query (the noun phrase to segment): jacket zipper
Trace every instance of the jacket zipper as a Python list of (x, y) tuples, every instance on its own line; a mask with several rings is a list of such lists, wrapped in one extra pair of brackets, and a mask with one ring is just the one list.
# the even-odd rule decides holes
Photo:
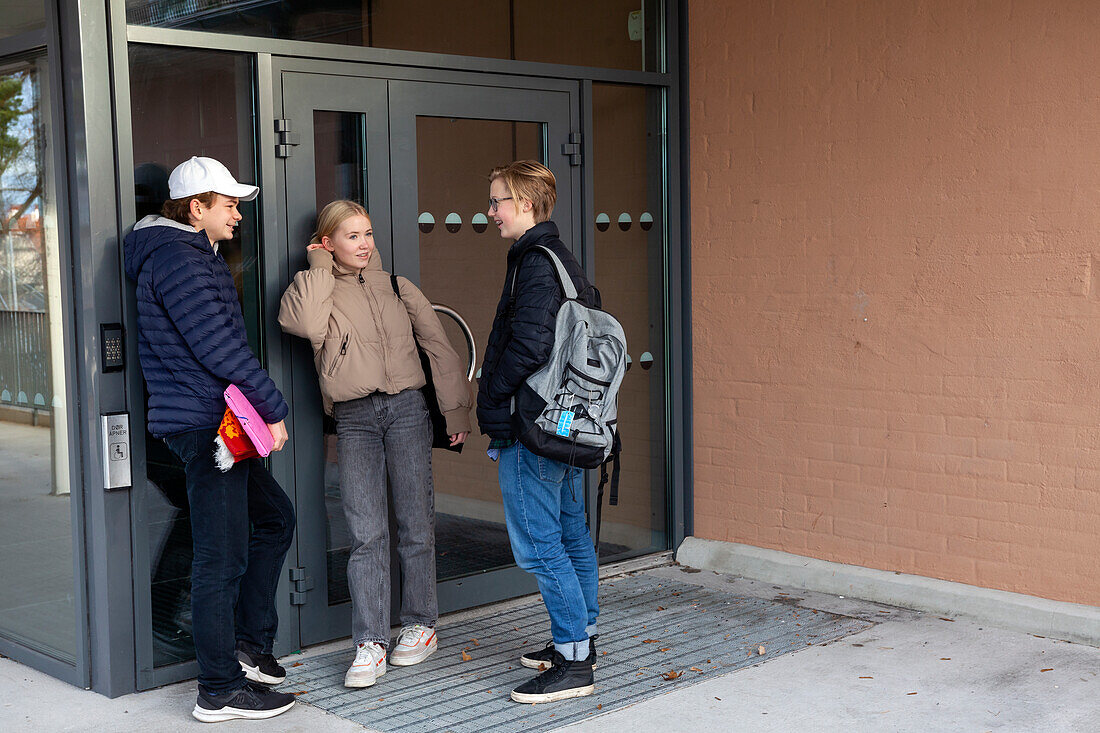
[[(365, 287), (364, 289), (368, 299), (372, 306), (372, 313), (381, 344), (381, 353), (383, 364), (384, 379), (387, 390), (393, 390), (393, 385), (388, 364), (388, 340), (381, 314), (382, 305), (371, 288)], [(360, 271), (359, 278), (361, 283), (365, 282)]]
[(347, 352), (347, 348), (350, 338), (350, 334), (346, 334), (343, 339), (340, 351), (329, 370), (328, 376), (331, 377)]

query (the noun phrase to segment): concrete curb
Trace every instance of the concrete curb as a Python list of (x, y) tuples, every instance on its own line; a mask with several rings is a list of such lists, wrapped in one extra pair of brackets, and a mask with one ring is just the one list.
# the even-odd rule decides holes
[(808, 590), (861, 599), (948, 616), (964, 617), (998, 627), (1100, 647), (1100, 608), (1057, 601), (937, 579), (832, 562), (742, 544), (687, 537), (677, 550), (676, 559), (680, 564)]

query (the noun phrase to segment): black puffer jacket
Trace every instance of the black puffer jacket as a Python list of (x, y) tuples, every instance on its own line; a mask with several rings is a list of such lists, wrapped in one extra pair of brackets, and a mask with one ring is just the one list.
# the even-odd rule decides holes
[[(511, 399), (525, 380), (549, 360), (554, 340), (555, 320), (563, 298), (553, 262), (538, 250), (525, 257), (533, 245), (543, 245), (556, 253), (569, 273), (578, 292), (578, 299), (586, 305), (600, 307), (599, 292), (590, 284), (577, 260), (559, 238), (557, 226), (550, 221), (533, 226), (509, 248), (507, 273), (488, 342), (478, 384), (477, 415), (480, 431), (492, 438), (512, 438), (511, 419)], [(514, 304), (510, 309), (512, 276), (517, 269)]]

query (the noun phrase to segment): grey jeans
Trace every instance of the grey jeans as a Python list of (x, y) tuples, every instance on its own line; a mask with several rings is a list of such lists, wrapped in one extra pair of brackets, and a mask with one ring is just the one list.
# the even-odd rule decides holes
[(347, 574), (352, 604), (352, 631), (354, 643), (376, 642), (388, 647), (390, 632), (391, 583), (387, 483), (388, 475), (398, 533), (397, 545), (401, 571), (401, 623), (434, 626), (438, 615), (435, 566), (434, 501), (431, 468), (432, 431), (424, 396), (419, 390), (407, 390), (394, 395), (378, 393), (362, 398), (333, 404), (338, 438), (338, 456), (342, 502), (352, 542)]

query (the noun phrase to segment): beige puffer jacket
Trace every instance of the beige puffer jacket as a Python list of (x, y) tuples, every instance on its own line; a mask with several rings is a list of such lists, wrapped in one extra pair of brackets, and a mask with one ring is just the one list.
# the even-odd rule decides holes
[(397, 277), (401, 299), (393, 292), (389, 273), (383, 270), (376, 250), (363, 270), (348, 269), (335, 262), (331, 253), (321, 247), (307, 252), (309, 269), (298, 272), (281, 299), (278, 322), (285, 332), (310, 340), (327, 414), (332, 414), (332, 403), (360, 398), (379, 391), (390, 394), (423, 387), (426, 381), (417, 351), (417, 342), (428, 355), (440, 408), (446, 419), (448, 435), (470, 431), (471, 388), (457, 354), (453, 349), (431, 304), (416, 286), (403, 277)]

